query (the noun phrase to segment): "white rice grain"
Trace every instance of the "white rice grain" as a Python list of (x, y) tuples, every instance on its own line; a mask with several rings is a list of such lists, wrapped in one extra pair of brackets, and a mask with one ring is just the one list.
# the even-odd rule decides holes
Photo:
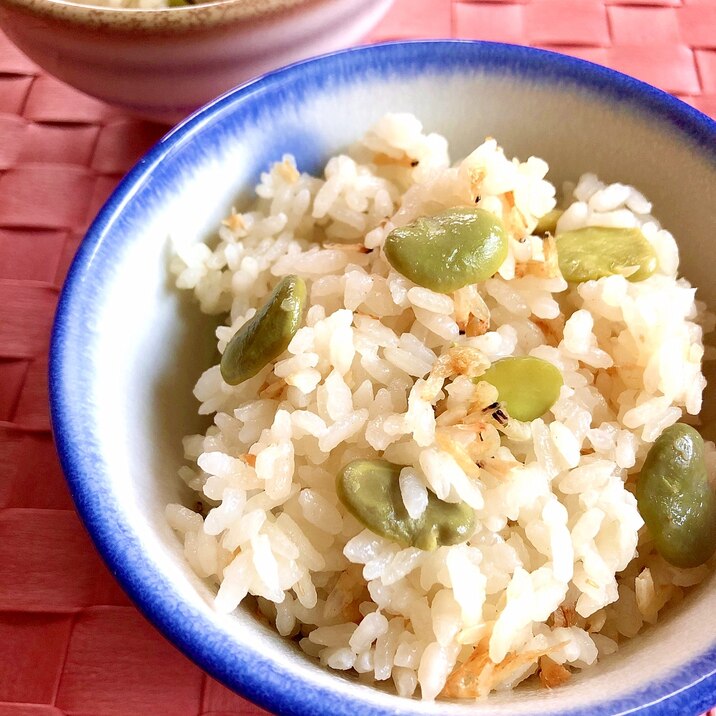
[(413, 468), (407, 467), (401, 470), (399, 478), (399, 483), (402, 500), (409, 515), (412, 519), (416, 519), (420, 517), (426, 509), (428, 502), (428, 493), (426, 488), (416, 471)]

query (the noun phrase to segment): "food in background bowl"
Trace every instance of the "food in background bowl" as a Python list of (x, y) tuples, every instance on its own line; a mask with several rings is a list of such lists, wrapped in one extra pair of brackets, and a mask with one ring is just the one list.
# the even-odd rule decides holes
[(195, 389), (202, 414), (215, 416), (207, 433), (185, 438), (185, 454), (196, 466), (182, 468), (181, 476), (199, 495), (200, 509), (169, 505), (167, 518), (184, 539), (185, 554), (196, 573), (218, 585), (216, 608), (231, 613), (249, 594), (276, 629), (333, 669), (355, 670), (365, 682), (392, 680), (400, 695), (479, 697), (535, 676), (546, 686), (559, 685), (636, 634), (710, 572), (706, 563), (716, 548), (716, 497), (709, 483), (716, 470), (716, 449), (685, 422), (697, 423), (704, 385), (702, 335), (715, 323), (687, 281), (679, 277), (676, 241), (651, 215), (651, 203), (634, 188), (585, 174), (562, 191), (558, 206), (542, 159), (510, 160), (491, 137), (456, 165), (449, 162), (446, 139), (424, 132), (415, 116), (386, 115), (349, 152), (329, 159), (323, 180), (301, 173), (290, 155), (262, 175), (255, 208), (226, 218), (215, 244), (178, 245), (173, 267), (179, 288), (193, 289), (205, 313), (229, 313), (229, 322), (216, 331), (221, 360), (201, 377)]

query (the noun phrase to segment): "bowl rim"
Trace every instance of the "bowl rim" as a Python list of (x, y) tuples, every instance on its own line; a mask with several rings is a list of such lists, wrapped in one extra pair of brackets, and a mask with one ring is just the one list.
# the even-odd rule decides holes
[[(175, 127), (144, 156), (118, 185), (88, 230), (70, 268), (59, 299), (52, 332), (49, 361), (49, 388), (52, 429), (60, 461), (78, 512), (100, 555), (137, 607), (170, 642), (212, 676), (255, 703), (282, 713), (304, 713), (308, 701), (314, 714), (354, 714), (357, 706), (365, 716), (377, 716), (386, 710), (357, 691), (347, 699), (342, 690), (313, 681), (301, 680), (285, 666), (277, 666), (252, 646), (245, 643), (230, 668), (220, 648), (229, 646), (224, 633), (216, 627), (209, 636), (204, 631), (212, 623), (198, 616), (198, 624), (187, 619), (187, 612), (171, 596), (146, 587), (158, 583), (149, 557), (131, 553), (139, 544), (117, 517), (107, 512), (92, 453), (86, 449), (86, 432), (92, 425), (75, 392), (63, 385), (63, 374), (77, 361), (78, 347), (67, 339), (71, 328), (81, 326), (82, 317), (75, 310), (91, 301), (92, 291), (101, 291), (102, 280), (86, 281), (94, 259), (126, 204), (132, 200), (160, 162), (201, 133), (205, 126), (220, 123), (245, 103), (265, 103), (273, 90), (284, 89), (292, 82), (319, 82), (334, 65), (342, 63), (384, 71), (400, 69), (418, 74), (427, 68), (444, 68), (445, 61), (456, 71), (470, 67), (505, 72), (545, 82), (567, 81), (598, 96), (618, 99), (670, 126), (704, 152), (716, 168), (716, 122), (675, 97), (622, 73), (579, 59), (549, 51), (509, 44), (464, 40), (425, 40), (390, 42), (351, 48), (294, 63), (248, 82), (218, 97)], [(682, 665), (667, 679), (588, 706), (560, 709), (559, 716), (577, 716), (637, 713), (650, 716), (703, 711), (716, 703), (716, 638), (709, 648)], [(434, 713), (422, 702), (399, 698), (390, 702), (391, 714)], [(536, 703), (534, 715), (545, 713)]]
[(212, 28), (231, 26), (238, 23), (251, 28), (255, 25), (294, 18), (303, 11), (322, 12), (325, 7), (341, 0), (252, 0), (248, 3), (244, 0), (206, 0), (193, 5), (174, 7), (142, 8), (134, 7), (115, 7), (87, 4), (70, 0), (0, 0), (0, 10), (12, 10), (58, 23), (66, 23), (78, 29), (95, 30), (99, 29), (120, 34), (143, 32), (165, 34), (188, 32), (204, 32)]

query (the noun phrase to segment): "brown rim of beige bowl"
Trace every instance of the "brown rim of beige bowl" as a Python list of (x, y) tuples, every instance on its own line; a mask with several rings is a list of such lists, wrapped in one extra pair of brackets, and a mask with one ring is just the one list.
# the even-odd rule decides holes
[(87, 30), (101, 30), (120, 33), (130, 32), (143, 34), (168, 33), (206, 30), (243, 21), (250, 22), (259, 22), (282, 13), (298, 12), (309, 5), (319, 10), (321, 5), (329, 5), (334, 0), (215, 0), (194, 5), (170, 8), (115, 8), (69, 2), (65, 0), (0, 0), (0, 10), (4, 7), (59, 23), (72, 25)]

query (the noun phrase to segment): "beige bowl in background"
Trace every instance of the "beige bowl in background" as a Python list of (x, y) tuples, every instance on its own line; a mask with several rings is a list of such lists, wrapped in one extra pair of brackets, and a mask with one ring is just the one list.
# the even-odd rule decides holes
[(224, 0), (199, 5), (160, 9), (138, 9), (100, 7), (55, 0), (0, 0), (0, 25), (12, 41), (35, 62), (51, 74), (86, 93), (150, 119), (174, 123), (222, 92), (272, 69), (309, 56), (338, 49), (359, 42), (387, 11), (393, 0)]

